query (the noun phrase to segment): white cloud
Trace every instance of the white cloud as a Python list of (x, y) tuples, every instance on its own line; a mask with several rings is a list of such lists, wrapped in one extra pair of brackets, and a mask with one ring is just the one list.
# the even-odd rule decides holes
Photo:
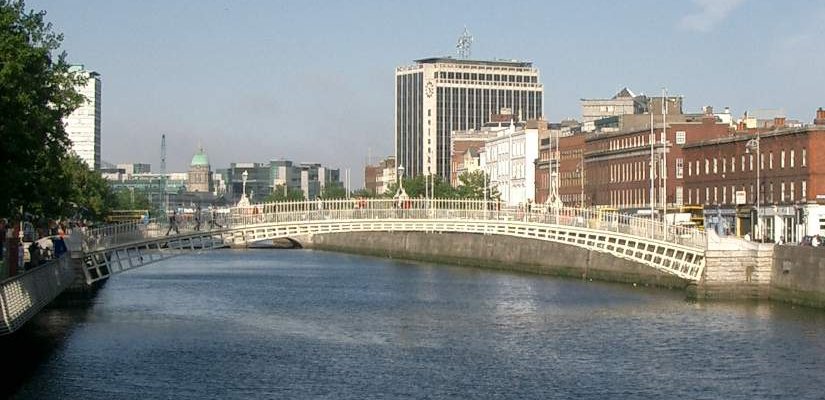
[(680, 27), (684, 29), (702, 32), (708, 32), (715, 26), (727, 18), (733, 10), (743, 3), (744, 0), (694, 0), (694, 3), (700, 8), (696, 12), (686, 15), (680, 21)]

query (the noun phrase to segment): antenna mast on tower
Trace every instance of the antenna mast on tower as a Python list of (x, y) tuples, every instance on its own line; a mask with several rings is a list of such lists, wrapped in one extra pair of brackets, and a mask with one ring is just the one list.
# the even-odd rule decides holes
[(161, 155), (160, 170), (161, 180), (160, 195), (160, 204), (164, 206), (164, 210), (165, 212), (167, 207), (166, 198), (166, 141), (165, 134), (162, 134), (161, 147)]
[(457, 55), (459, 59), (469, 59), (471, 55), (471, 47), (473, 42), (473, 38), (465, 25), (463, 32), (459, 38), (456, 46), (457, 50)]

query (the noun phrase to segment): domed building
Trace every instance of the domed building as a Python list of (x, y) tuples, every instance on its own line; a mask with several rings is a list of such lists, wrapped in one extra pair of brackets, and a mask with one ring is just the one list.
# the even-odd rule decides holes
[(186, 186), (188, 192), (212, 192), (212, 174), (207, 154), (201, 146), (198, 151), (194, 155), (190, 164), (190, 168), (188, 172), (188, 181)]

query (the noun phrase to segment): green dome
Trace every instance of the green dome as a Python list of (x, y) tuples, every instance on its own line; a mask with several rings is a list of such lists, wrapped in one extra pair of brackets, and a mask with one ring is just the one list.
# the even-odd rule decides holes
[(193, 157), (190, 165), (193, 166), (209, 166), (209, 163), (208, 158), (205, 152), (201, 147), (199, 150)]

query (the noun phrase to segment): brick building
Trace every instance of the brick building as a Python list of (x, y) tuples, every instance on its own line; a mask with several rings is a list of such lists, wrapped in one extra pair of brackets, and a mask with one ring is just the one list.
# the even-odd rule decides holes
[[(747, 234), (770, 241), (782, 240), (796, 242), (804, 235), (825, 233), (825, 158), (813, 156), (825, 153), (825, 112), (819, 109), (813, 126), (786, 128), (784, 119), (777, 118), (769, 129), (748, 131), (729, 136), (689, 143), (684, 148), (686, 170), (685, 185), (687, 202), (703, 206), (706, 227), (733, 232), (741, 236)], [(762, 228), (758, 229), (756, 203)]]

